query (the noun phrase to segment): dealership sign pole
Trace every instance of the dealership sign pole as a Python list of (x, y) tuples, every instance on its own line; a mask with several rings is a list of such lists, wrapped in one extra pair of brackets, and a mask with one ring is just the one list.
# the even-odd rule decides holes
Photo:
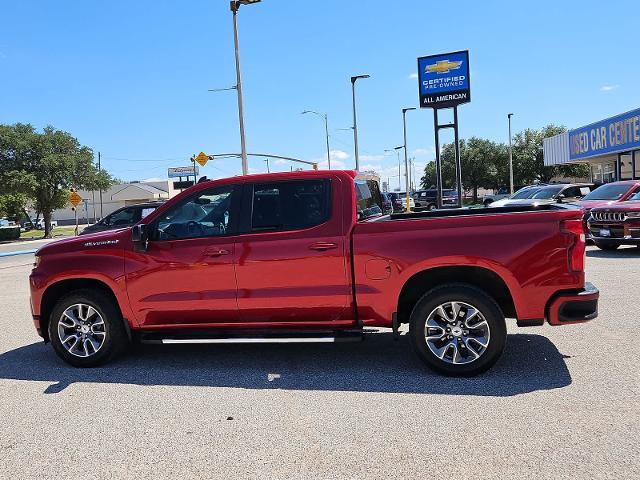
[[(439, 130), (453, 127), (454, 133), (456, 173), (456, 180), (458, 196), (458, 206), (462, 207), (462, 193), (461, 164), (459, 146), (457, 105), (470, 102), (469, 56), (468, 51), (459, 51), (446, 54), (440, 54), (418, 58), (418, 66), (420, 101), (420, 108), (432, 108), (434, 112), (434, 124), (436, 159), (437, 207), (442, 209), (442, 168), (440, 152)], [(440, 124), (438, 118), (438, 109), (453, 108), (453, 123), (447, 124)]]

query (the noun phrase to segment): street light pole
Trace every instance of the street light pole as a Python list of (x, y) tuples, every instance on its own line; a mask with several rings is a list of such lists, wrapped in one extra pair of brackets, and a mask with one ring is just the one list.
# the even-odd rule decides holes
[(328, 169), (331, 170), (330, 151), (329, 137), (328, 120), (328, 115), (325, 113), (319, 113), (315, 111), (307, 110), (300, 113), (305, 114), (309, 113), (314, 114), (323, 118), (325, 123), (326, 145), (326, 150), (328, 166)]
[(403, 149), (404, 147), (405, 167), (406, 199), (407, 211), (410, 211), (410, 195), (409, 172), (408, 158), (407, 147), (407, 140), (406, 119), (406, 115), (407, 111), (415, 110), (415, 107), (402, 108), (403, 122), (403, 130), (404, 142)]
[(245, 136), (244, 115), (243, 98), (241, 77), (240, 60), (239, 44), (237, 22), (237, 12), (241, 5), (256, 3), (260, 2), (260, 0), (230, 0), (230, 6), (233, 16), (234, 44), (235, 52), (236, 74), (237, 80), (236, 87), (238, 102), (238, 108), (240, 135), (241, 150), (242, 170), (243, 175), (248, 175), (248, 165)]
[(511, 118), (513, 115), (513, 113), (508, 113), (508, 123), (509, 145), (509, 163), (510, 185), (510, 194), (514, 194), (514, 183), (513, 168), (512, 145), (511, 122)]
[(351, 76), (352, 90), (353, 119), (354, 142), (355, 164), (355, 169), (359, 171), (359, 162), (358, 141), (357, 120), (356, 105), (355, 84), (358, 79), (364, 78), (368, 78), (371, 76), (365, 73), (364, 75)]

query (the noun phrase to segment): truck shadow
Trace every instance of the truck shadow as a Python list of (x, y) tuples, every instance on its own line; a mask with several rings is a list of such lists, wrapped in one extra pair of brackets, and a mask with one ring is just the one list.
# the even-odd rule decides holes
[(587, 250), (586, 255), (587, 257), (596, 258), (618, 258), (622, 259), (635, 258), (640, 258), (640, 248), (633, 247), (624, 247), (624, 246), (616, 250), (608, 251), (597, 249), (591, 249)]
[(48, 344), (36, 343), (0, 354), (0, 378), (51, 383), (43, 393), (55, 394), (76, 383), (87, 382), (113, 384), (220, 387), (263, 389), (341, 391), (490, 396), (511, 396), (535, 391), (563, 388), (572, 382), (563, 356), (547, 337), (531, 334), (510, 334), (502, 359), (489, 372), (473, 378), (448, 378), (432, 373), (414, 358), (407, 336), (394, 341), (390, 333), (376, 333), (368, 336), (364, 342), (347, 344), (171, 346), (149, 345), (135, 347), (130, 354), (104, 367), (78, 370), (63, 363)]

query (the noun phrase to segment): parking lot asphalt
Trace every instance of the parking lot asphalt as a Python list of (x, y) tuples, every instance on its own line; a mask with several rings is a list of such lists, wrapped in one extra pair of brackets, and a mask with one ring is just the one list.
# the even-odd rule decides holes
[(413, 358), (406, 336), (395, 342), (388, 331), (371, 334), (363, 343), (330, 345), (224, 346), (143, 346), (105, 367), (82, 371), (65, 365), (36, 335), (29, 313), (27, 278), (33, 255), (0, 258), (0, 302), (3, 314), (0, 335), (0, 479), (8, 478), (444, 478), (451, 475), (468, 478), (640, 478), (640, 353), (638, 307), (640, 249), (628, 248), (606, 253), (589, 246), (586, 277), (601, 289), (600, 318), (588, 324), (561, 327), (509, 328), (508, 345), (501, 361), (488, 373), (471, 379), (451, 379), (432, 374)]

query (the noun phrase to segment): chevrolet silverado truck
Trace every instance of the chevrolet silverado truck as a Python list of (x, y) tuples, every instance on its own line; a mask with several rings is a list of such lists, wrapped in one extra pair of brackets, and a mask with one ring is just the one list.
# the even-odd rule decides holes
[(588, 321), (597, 316), (598, 289), (584, 281), (585, 235), (580, 210), (560, 205), (524, 206), (489, 209), (466, 209), (383, 215), (377, 182), (356, 179), (355, 171), (314, 171), (243, 176), (199, 183), (170, 200), (133, 227), (61, 240), (39, 248), (30, 280), (32, 317), (38, 332), (63, 360), (77, 367), (93, 367), (115, 357), (132, 341), (150, 343), (241, 343), (330, 342), (360, 340), (374, 327), (390, 327), (397, 336), (400, 325), (409, 324), (409, 339), (418, 357), (430, 368), (450, 376), (470, 376), (489, 369), (499, 358), (507, 340), (506, 317), (521, 326), (564, 325)]

